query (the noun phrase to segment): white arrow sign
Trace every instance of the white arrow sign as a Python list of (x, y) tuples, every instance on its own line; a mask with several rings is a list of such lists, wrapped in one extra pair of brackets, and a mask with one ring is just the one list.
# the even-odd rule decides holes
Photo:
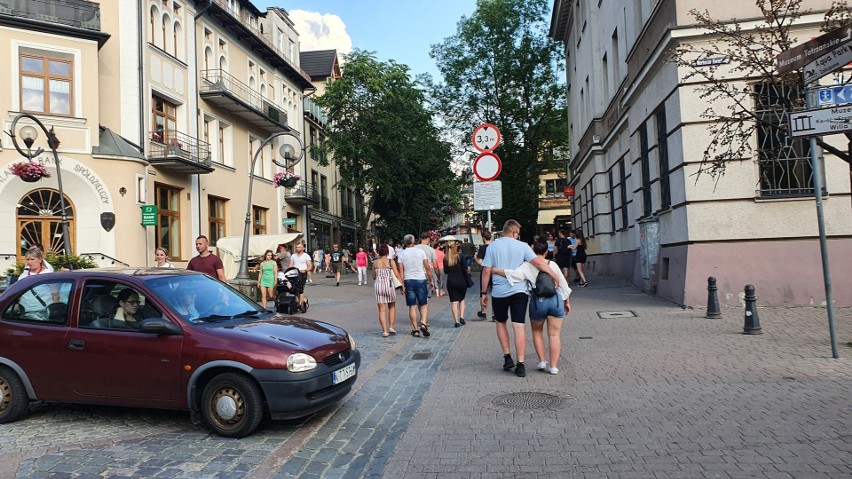
[(833, 107), (820, 109), (803, 111), (789, 114), (790, 136), (795, 138), (800, 137), (818, 136), (843, 133), (852, 129), (852, 105)]
[(806, 84), (817, 80), (826, 75), (842, 68), (852, 61), (852, 44), (846, 43), (809, 63), (803, 68), (803, 80)]

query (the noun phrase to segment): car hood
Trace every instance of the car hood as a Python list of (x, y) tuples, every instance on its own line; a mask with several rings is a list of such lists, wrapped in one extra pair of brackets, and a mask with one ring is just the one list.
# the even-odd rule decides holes
[(350, 344), (346, 331), (333, 325), (300, 317), (278, 315), (268, 318), (247, 321), (234, 325), (225, 325), (215, 329), (218, 333), (232, 336), (236, 339), (255, 341), (284, 348), (292, 352), (302, 351), (310, 353), (319, 360), (331, 354), (349, 348)]

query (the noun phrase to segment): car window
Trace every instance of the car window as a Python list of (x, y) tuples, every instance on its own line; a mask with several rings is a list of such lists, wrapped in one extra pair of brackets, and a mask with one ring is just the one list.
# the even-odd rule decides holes
[(3, 318), (18, 321), (31, 322), (41, 324), (63, 325), (67, 324), (70, 299), (74, 281), (68, 280), (63, 281), (42, 281), (35, 283), (11, 302), (3, 312)]
[(155, 317), (159, 318), (163, 315), (154, 305), (149, 303), (145, 295), (138, 290), (128, 285), (114, 281), (97, 280), (88, 282), (84, 285), (79, 327), (89, 329), (98, 329), (128, 331), (137, 331), (140, 322), (144, 319)]
[(232, 288), (219, 281), (203, 275), (184, 275), (149, 280), (147, 284), (159, 298), (166, 302), (173, 311), (183, 318), (193, 323), (206, 321), (211, 318), (231, 317), (251, 311), (263, 312), (260, 306)]

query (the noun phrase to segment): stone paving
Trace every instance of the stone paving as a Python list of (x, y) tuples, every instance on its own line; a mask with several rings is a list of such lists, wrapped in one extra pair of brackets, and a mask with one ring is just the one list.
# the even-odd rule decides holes
[[(642, 294), (619, 280), (595, 277), (588, 288), (576, 288), (572, 296), (574, 309), (563, 329), (563, 355), (558, 376), (536, 372), (533, 348), (528, 345), (526, 379), (504, 372), (492, 321), (471, 321), (463, 328), (453, 329), (445, 297), (430, 299), (431, 338), (410, 337), (406, 309), (399, 301), (396, 337), (381, 338), (371, 286), (355, 286), (356, 276), (350, 273), (337, 288), (330, 279), (318, 278), (307, 288), (312, 307), (305, 316), (340, 324), (355, 336), (364, 361), (354, 391), (336, 407), (300, 421), (264, 422), (254, 435), (240, 440), (222, 439), (190, 423), (186, 412), (44, 404), (24, 421), (2, 426), (0, 477), (42, 478), (147, 477), (200, 478), (479, 478), (794, 477), (852, 477), (852, 353), (852, 310), (835, 311), (841, 359), (831, 359), (824, 308), (758, 309), (764, 335), (742, 336), (742, 310), (724, 309), (722, 319), (706, 320), (702, 311), (681, 308)], [(600, 313), (627, 311), (637, 316), (602, 319)], [(476, 288), (469, 296), (467, 317), (475, 317)], [(549, 405), (532, 407), (542, 399)]]

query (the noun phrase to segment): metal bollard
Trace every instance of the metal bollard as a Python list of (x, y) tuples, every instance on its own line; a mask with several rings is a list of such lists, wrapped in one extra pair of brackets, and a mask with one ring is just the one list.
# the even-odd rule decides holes
[(717, 281), (715, 277), (711, 276), (707, 279), (708, 284), (707, 288), (708, 292), (707, 308), (705, 318), (717, 318), (721, 317), (720, 305), (718, 300), (717, 287)]
[(747, 284), (744, 289), (745, 295), (745, 317), (743, 334), (748, 334), (753, 335), (762, 334), (762, 330), (759, 321), (756, 300), (755, 289), (753, 285)]

